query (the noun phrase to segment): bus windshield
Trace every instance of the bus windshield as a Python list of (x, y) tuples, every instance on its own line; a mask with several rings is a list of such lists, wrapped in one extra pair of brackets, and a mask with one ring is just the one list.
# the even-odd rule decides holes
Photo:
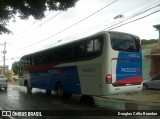
[(139, 42), (138, 44), (139, 41), (138, 38), (128, 34), (116, 33), (110, 33), (111, 45), (113, 50), (119, 51), (134, 52), (139, 52), (140, 48), (139, 44), (138, 46)]

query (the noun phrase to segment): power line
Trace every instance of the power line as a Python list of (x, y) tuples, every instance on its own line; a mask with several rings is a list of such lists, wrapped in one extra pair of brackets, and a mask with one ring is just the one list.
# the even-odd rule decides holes
[[(114, 26), (116, 26), (118, 24), (123, 23), (123, 22), (128, 20), (132, 18), (142, 14), (150, 10), (159, 6), (160, 4), (156, 5), (152, 7), (148, 8), (147, 6), (146, 8), (141, 10), (142, 11), (138, 11), (138, 13), (134, 13), (128, 17), (128, 18), (124, 20), (119, 22), (120, 23), (112, 24), (111, 22), (111, 26), (102, 30), (102, 31)], [(84, 32), (86, 33), (88, 31), (83, 31), (82, 33), (77, 33), (71, 36), (67, 37), (68, 38), (76, 37), (78, 34), (82, 34)], [(145, 1), (145, 2), (135, 7), (134, 8), (137, 8), (138, 6), (145, 5), (143, 4), (148, 2), (149, 1)], [(131, 9), (124, 12), (123, 13), (130, 11), (132, 9), (133, 9), (132, 7)], [(94, 27), (98, 27), (96, 26), (90, 28), (89, 29), (93, 30)], [(54, 44), (49, 45), (52, 46), (58, 43), (54, 43)], [(151, 6), (155, 4), (155, 3), (151, 5), (149, 6)], [(104, 27), (104, 25), (102, 26), (103, 27)], [(110, 24), (106, 24), (108, 25)], [(64, 37), (64, 39), (65, 39), (65, 38)], [(105, 26), (106, 26), (106, 25), (105, 25)], [(100, 26), (100, 27), (101, 27), (101, 26)]]
[(156, 5), (148, 9), (143, 11), (130, 16), (126, 19), (117, 23), (106, 28), (105, 27), (105, 31), (107, 29), (109, 29), (115, 26), (128, 20), (140, 15), (153, 9), (160, 6), (160, 4)]
[(95, 12), (86, 17), (81, 20), (66, 28), (48, 37), (40, 41), (28, 46), (27, 46), (23, 48), (27, 48), (35, 45), (47, 40), (65, 31), (80, 23), (85, 20), (99, 12), (104, 9), (118, 1), (119, 0), (116, 0), (112, 2), (103, 7)]
[[(33, 46), (33, 45), (35, 45), (46, 40), (49, 39), (67, 30), (71, 27), (73, 27), (74, 25), (77, 25), (79, 23), (85, 20), (84, 20), (97, 13), (96, 12), (98, 12), (101, 11), (101, 9), (103, 9), (111, 4), (113, 4), (113, 3), (111, 3), (108, 5), (105, 6), (106, 6), (93, 13), (92, 14), (79, 21), (79, 22), (77, 22), (76, 23), (68, 27), (66, 29), (63, 29), (63, 30), (49, 37), (44, 39), (38, 42), (28, 46), (24, 47), (23, 49), (29, 47)], [(128, 19), (126, 20), (125, 21), (126, 21), (136, 16), (135, 15), (137, 15), (137, 16), (140, 15), (140, 11), (139, 14), (137, 13), (136, 14), (134, 13), (134, 14), (128, 17)], [(112, 27), (124, 22), (124, 21), (121, 21), (121, 22), (112, 25)], [(147, 3), (148, 1), (145, 2), (135, 7), (137, 7), (143, 5), (144, 3)], [(76, 34), (72, 36), (69, 36), (69, 37), (72, 37), (78, 34)], [(130, 11), (132, 8), (130, 10), (127, 10), (127, 11)], [(113, 2), (116, 2), (117, 0)], [(141, 12), (143, 11), (141, 10)], [(55, 44), (57, 44), (56, 42)], [(143, 12), (145, 13), (144, 11)], [(107, 28), (104, 28), (107, 29)], [(150, 8), (151, 9), (151, 8)], [(141, 13), (142, 14), (142, 13)], [(50, 21), (50, 20), (49, 20)], [(108, 24), (107, 24), (108, 25)], [(110, 27), (111, 27), (111, 26)], [(67, 37), (68, 38), (68, 37)]]
[[(131, 23), (135, 21), (137, 21), (144, 18), (149, 16), (160, 11), (160, 10), (156, 10), (158, 11), (155, 11), (151, 13), (137, 19), (131, 21), (124, 24), (122, 24), (111, 29), (108, 30), (112, 30), (121, 26)], [(58, 44), (58, 42), (53, 44), (52, 45), (52, 46), (56, 44)], [(107, 29), (102, 29), (104, 30), (100, 30), (103, 31)], [(43, 50), (47, 49), (46, 47), (45, 49), (41, 49)], [(73, 36), (68, 36), (71, 37)], [(49, 48), (49, 47), (48, 46), (48, 48)]]
[[(149, 14), (144, 16), (131, 21), (120, 25), (113, 28), (109, 29), (109, 31), (119, 27), (125, 25), (139, 20), (149, 16), (156, 13), (160, 11), (160, 10), (156, 10), (158, 11), (155, 11)], [(105, 28), (104, 30), (106, 30)]]
[[(137, 16), (142, 14), (152, 9), (160, 6), (160, 4), (157, 5), (152, 7), (142, 12), (140, 12), (137, 14), (131, 15), (132, 17), (127, 18), (129, 19), (124, 20), (119, 23), (115, 24), (114, 25), (109, 27), (102, 30), (103, 31), (109, 28), (124, 22), (125, 21), (126, 21)], [(156, 10), (158, 11), (155, 11), (142, 17), (136, 19), (126, 23), (120, 25), (110, 29), (108, 30), (112, 30), (119, 27), (133, 22), (144, 18), (149, 16), (160, 11), (160, 10)], [(78, 34), (73, 35), (75, 36), (76, 35)], [(73, 37), (73, 36), (69, 36), (72, 37)], [(85, 32), (86, 32), (86, 31), (85, 30)]]
[[(24, 33), (34, 25), (38, 22), (40, 21), (36, 21), (32, 23), (28, 26), (22, 31), (19, 33), (17, 34), (19, 35), (23, 33)], [(43, 23), (41, 24), (38, 25), (41, 26), (45, 24), (56, 17), (62, 13), (63, 12), (59, 12), (55, 14), (50, 18)], [(54, 12), (52, 11), (47, 14), (45, 15), (47, 16), (51, 14), (52, 13)]]
[[(124, 16), (123, 17), (123, 19), (125, 15), (124, 14), (129, 12), (130, 11), (134, 10), (132, 9), (136, 9), (136, 8), (141, 6), (151, 1), (149, 0), (146, 1), (138, 5), (137, 6), (123, 12), (118, 14), (117, 16), (120, 15)], [(139, 13), (142, 11), (143, 11), (147, 9), (148, 9), (148, 5), (146, 8), (141, 10), (141, 11), (138, 11), (138, 13), (135, 13), (128, 17), (129, 18), (130, 18)], [(104, 27), (104, 25), (103, 23), (102, 25), (94, 26), (94, 27), (90, 28), (90, 29), (94, 30), (92, 29), (95, 27), (97, 29), (98, 28)], [(106, 24), (105, 25), (106, 26), (110, 25), (111, 26), (116, 24), (114, 20), (112, 23)], [(149, 5), (149, 7), (155, 4), (155, 3), (151, 5)], [(108, 19), (104, 21), (109, 21), (109, 19)], [(121, 21), (123, 21), (122, 19)], [(153, 2), (153, 1), (152, 0), (152, 2)], [(116, 22), (117, 22), (117, 21), (116, 20)]]
[[(122, 20), (117, 23), (117, 21), (116, 22), (112, 22), (113, 23), (105, 24), (105, 25), (104, 24), (100, 26), (100, 25), (99, 26), (95, 26), (95, 28), (100, 28), (100, 27), (107, 27), (107, 26), (110, 26), (108, 27), (109, 29), (110, 27), (116, 26), (117, 24), (123, 23), (123, 22), (133, 18), (139, 15), (140, 15), (158, 6), (157, 5), (151, 8), (151, 7), (149, 8), (147, 7), (145, 9), (143, 9), (141, 11), (138, 11), (138, 12), (134, 13), (126, 18), (125, 20)], [(153, 4), (149, 6), (152, 6)], [(120, 15), (122, 15), (122, 13)], [(130, 10), (127, 10), (130, 11)], [(94, 27), (92, 29), (94, 28)], [(154, 3), (155, 4), (155, 3)], [(139, 6), (139, 5), (138, 6)], [(136, 6), (137, 7), (137, 6)], [(125, 16), (125, 15), (124, 15)], [(106, 29), (107, 29), (107, 28)]]
[(121, 15), (125, 13), (129, 12), (136, 9), (137, 8), (149, 2), (152, 2), (153, 4), (153, 0), (151, 1), (152, 0), (147, 0), (142, 3), (132, 8), (121, 13), (118, 15)]
[(62, 13), (62, 11), (58, 12), (58, 13), (54, 15), (50, 18), (38, 26), (40, 26), (40, 27), (52, 20)]

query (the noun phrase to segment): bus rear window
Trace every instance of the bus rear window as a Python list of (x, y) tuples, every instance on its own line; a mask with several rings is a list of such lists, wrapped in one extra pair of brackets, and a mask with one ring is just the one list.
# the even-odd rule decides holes
[(135, 37), (133, 36), (128, 34), (118, 33), (110, 33), (111, 45), (113, 49), (114, 50), (119, 51), (134, 52), (139, 52), (140, 48), (140, 42), (138, 38), (139, 37)]

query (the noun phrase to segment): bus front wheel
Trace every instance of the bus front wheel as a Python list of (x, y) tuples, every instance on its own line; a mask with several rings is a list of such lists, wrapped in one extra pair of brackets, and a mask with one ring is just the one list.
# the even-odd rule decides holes
[(26, 80), (24, 83), (25, 88), (26, 86), (27, 92), (28, 93), (32, 93), (32, 87), (29, 87), (28, 82)]

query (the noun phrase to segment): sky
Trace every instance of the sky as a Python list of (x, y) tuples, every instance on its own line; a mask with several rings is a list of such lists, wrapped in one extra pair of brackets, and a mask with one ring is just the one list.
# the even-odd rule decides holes
[[(7, 50), (6, 59), (6, 65), (9, 65), (11, 69), (11, 65), (14, 61), (18, 61), (21, 56), (44, 49), (75, 40), (85, 37), (100, 31), (107, 30), (117, 31), (129, 33), (136, 35), (140, 37), (140, 39), (158, 39), (158, 33), (154, 27), (153, 29), (153, 25), (160, 24), (160, 12), (156, 12), (156, 11), (160, 10), (160, 6), (157, 6), (160, 2), (159, 0), (99, 0), (79, 0), (74, 8), (70, 8), (66, 11), (46, 11), (46, 18), (39, 20), (34, 20), (33, 16), (26, 20), (20, 20), (17, 16), (16, 21), (10, 20), (10, 21), (7, 27), (13, 32), (13, 34), (7, 35), (0, 35), (0, 43), (2, 44), (7, 41), (6, 50)], [(0, 45), (0, 65), (3, 65), (3, 55), (1, 52), (5, 46)], [(123, 25), (121, 24), (125, 24), (125, 25), (115, 28), (116, 26)], [(115, 18), (115, 17), (120, 15), (123, 17)], [(133, 21), (137, 19), (140, 20)], [(152, 14), (153, 12), (157, 13)]]

